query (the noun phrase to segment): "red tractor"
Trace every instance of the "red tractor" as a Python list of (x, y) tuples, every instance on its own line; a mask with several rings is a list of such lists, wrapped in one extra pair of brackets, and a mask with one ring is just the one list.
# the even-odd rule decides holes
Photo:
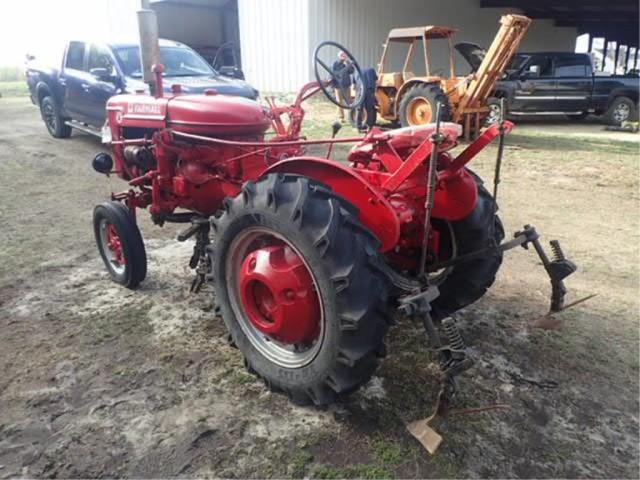
[[(274, 390), (284, 392), (299, 403), (327, 404), (356, 389), (370, 378), (385, 352), (384, 337), (397, 312), (422, 319), (431, 346), (440, 352), (446, 398), (453, 392), (453, 378), (472, 363), (450, 315), (480, 298), (492, 285), (506, 249), (532, 244), (541, 257), (553, 287), (551, 311), (562, 309), (565, 290), (562, 280), (576, 269), (554, 241), (554, 258), (546, 257), (534, 228), (527, 226), (506, 244), (495, 200), (477, 175), (466, 168), (470, 160), (496, 137), (500, 137), (498, 168), (504, 135), (513, 127), (506, 120), (491, 127), (457, 156), (450, 154), (461, 132), (458, 124), (439, 123), (385, 131), (375, 128), (363, 137), (335, 137), (311, 141), (300, 135), (304, 115), (303, 102), (319, 91), (342, 108), (356, 108), (363, 97), (359, 65), (345, 47), (326, 41), (314, 53), (316, 81), (304, 86), (291, 106), (281, 106), (271, 97), (266, 108), (255, 101), (208, 92), (203, 95), (182, 94), (177, 84), (170, 95), (163, 95), (161, 64), (155, 66), (155, 94), (119, 95), (108, 101), (108, 130), (113, 157), (103, 152), (94, 159), (94, 168), (101, 173), (115, 173), (129, 184), (129, 188), (94, 209), (94, 227), (98, 248), (112, 279), (129, 288), (135, 288), (146, 276), (145, 246), (136, 222), (136, 209), (148, 208), (155, 223), (181, 222), (187, 225), (177, 240), (195, 237), (194, 253), (189, 265), (197, 272), (192, 288), (196, 292), (204, 282), (211, 282), (231, 340), (245, 356), (247, 368)], [(328, 47), (345, 51), (354, 68), (356, 97), (348, 103), (336, 97), (330, 83), (335, 74), (321, 55)], [(330, 159), (333, 144), (354, 143), (346, 159), (338, 161)], [(324, 144), (329, 148), (326, 158), (305, 154), (307, 146)]]

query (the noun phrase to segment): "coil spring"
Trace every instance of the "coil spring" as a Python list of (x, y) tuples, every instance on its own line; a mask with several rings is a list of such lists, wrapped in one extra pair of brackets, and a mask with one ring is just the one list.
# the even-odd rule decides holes
[(553, 260), (558, 262), (566, 260), (565, 259), (565, 257), (558, 240), (551, 240), (550, 244), (552, 251), (553, 256)]
[(449, 317), (442, 321), (442, 326), (445, 334), (449, 342), (449, 349), (458, 351), (465, 350), (466, 346), (453, 319)]

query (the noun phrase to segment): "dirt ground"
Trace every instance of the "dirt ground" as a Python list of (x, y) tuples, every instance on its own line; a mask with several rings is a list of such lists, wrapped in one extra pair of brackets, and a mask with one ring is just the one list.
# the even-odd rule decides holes
[[(580, 269), (568, 282), (572, 300), (596, 292), (597, 298), (560, 314), (564, 329), (553, 333), (529, 328), (533, 320), (547, 311), (549, 286), (534, 254), (523, 250), (509, 251), (495, 285), (481, 301), (456, 315), (463, 335), (479, 360), (461, 379), (457, 408), (507, 404), (508, 410), (454, 417), (439, 428), (445, 439), (438, 453), (431, 458), (405, 430), (404, 423), (426, 416), (434, 403), (436, 374), (420, 326), (402, 318), (389, 334), (387, 357), (371, 383), (343, 403), (324, 409), (295, 407), (280, 395), (272, 394), (244, 370), (240, 353), (227, 344), (224, 325), (215, 315), (211, 289), (194, 296), (187, 293), (191, 275), (186, 265), (193, 245), (175, 242), (176, 229), (153, 227), (144, 212), (139, 216), (149, 258), (149, 275), (138, 291), (127, 291), (109, 281), (94, 244), (91, 220), (92, 207), (124, 184), (93, 173), (89, 161), (102, 148), (97, 140), (79, 133), (64, 141), (49, 137), (37, 111), (26, 99), (0, 99), (0, 369), (0, 477), (183, 477), (452, 478), (456, 477), (581, 478), (639, 478), (638, 334), (640, 237), (639, 136), (604, 133), (599, 125), (525, 123), (509, 137), (500, 195), (501, 215), (509, 233), (531, 222), (547, 239), (558, 238)], [(309, 114), (311, 136), (328, 132), (334, 114), (330, 107), (317, 103)], [(474, 162), (473, 168), (491, 182), (494, 146)]]

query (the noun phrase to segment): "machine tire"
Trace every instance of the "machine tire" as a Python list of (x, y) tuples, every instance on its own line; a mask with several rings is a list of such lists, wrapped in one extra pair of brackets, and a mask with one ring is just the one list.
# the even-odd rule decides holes
[[(137, 287), (146, 276), (147, 268), (146, 254), (143, 240), (139, 229), (129, 211), (122, 203), (114, 201), (107, 201), (95, 207), (93, 217), (94, 232), (98, 249), (105, 265), (112, 279), (117, 283), (131, 289)], [(124, 263), (116, 265), (113, 253), (103, 240), (103, 236), (107, 235), (106, 229), (110, 226), (114, 228), (120, 243)]]
[[(605, 124), (619, 126), (624, 121), (638, 121), (638, 114), (636, 105), (630, 97), (621, 96), (614, 98), (604, 115)], [(624, 110), (628, 112), (626, 118), (621, 118), (620, 110)]]
[[(501, 102), (500, 98), (494, 97), (488, 97), (486, 104), (489, 109), (489, 113), (486, 118), (484, 122), (485, 126), (489, 126), (495, 123), (499, 120), (501, 108)], [(505, 105), (506, 107), (506, 100)]]
[[(484, 256), (455, 266), (439, 286), (440, 295), (431, 303), (433, 317), (438, 320), (450, 315), (456, 311), (476, 301), (484, 295), (489, 287), (494, 283), (497, 272), (502, 262), (502, 253), (489, 252)], [(488, 247), (492, 235), (497, 245), (504, 239), (504, 230), (499, 217), (495, 215), (493, 207), (494, 201), (491, 195), (482, 184), (482, 180), (475, 176), (478, 187), (478, 197), (477, 204), (473, 212), (464, 219), (451, 223), (457, 248), (457, 254), (462, 255)]]
[[(352, 392), (369, 379), (377, 367), (384, 348), (383, 340), (392, 317), (388, 311), (388, 280), (380, 269), (379, 240), (359, 222), (357, 209), (322, 184), (306, 177), (288, 174), (269, 174), (254, 182), (247, 182), (239, 195), (226, 201), (221, 215), (212, 220), (213, 243), (209, 247), (213, 268), (212, 274), (217, 302), (233, 342), (244, 355), (247, 369), (262, 379), (272, 391), (286, 393), (294, 403), (324, 405)], [(315, 355), (297, 368), (284, 367), (256, 348), (256, 340), (247, 333), (248, 316), (242, 303), (234, 300), (233, 281), (226, 276), (234, 263), (234, 255), (243, 257), (242, 248), (236, 244), (245, 232), (255, 228), (274, 231), (296, 249), (314, 280), (323, 314), (320, 321), (323, 329)], [(236, 312), (245, 315), (239, 321)]]
[(49, 95), (45, 95), (40, 102), (40, 109), (42, 118), (49, 133), (55, 138), (68, 138), (71, 134), (72, 128), (64, 123), (65, 121), (61, 114), (58, 106), (53, 97)]
[[(438, 102), (442, 103), (444, 107), (441, 112), (441, 121), (451, 121), (451, 112), (448, 98), (438, 84), (430, 84), (417, 84), (410, 88), (403, 96), (400, 102), (399, 111), (399, 118), (401, 126), (404, 127), (415, 125), (420, 125), (435, 122), (435, 115)], [(417, 115), (412, 114), (412, 109), (415, 108), (415, 102), (421, 102), (430, 109), (431, 114), (427, 120), (419, 122), (415, 119), (410, 120)]]

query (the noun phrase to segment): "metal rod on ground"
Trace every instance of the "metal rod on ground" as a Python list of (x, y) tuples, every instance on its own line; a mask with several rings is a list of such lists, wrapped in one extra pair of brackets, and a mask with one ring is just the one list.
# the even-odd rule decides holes
[(436, 110), (436, 128), (434, 134), (431, 136), (432, 148), (429, 164), (427, 187), (427, 193), (425, 203), (425, 213), (423, 239), (419, 268), (419, 278), (425, 277), (427, 254), (429, 238), (431, 213), (433, 208), (435, 194), (437, 174), (436, 170), (439, 151), (439, 146), (442, 142), (444, 138), (440, 132), (440, 126), (441, 110), (442, 104), (438, 102)]

